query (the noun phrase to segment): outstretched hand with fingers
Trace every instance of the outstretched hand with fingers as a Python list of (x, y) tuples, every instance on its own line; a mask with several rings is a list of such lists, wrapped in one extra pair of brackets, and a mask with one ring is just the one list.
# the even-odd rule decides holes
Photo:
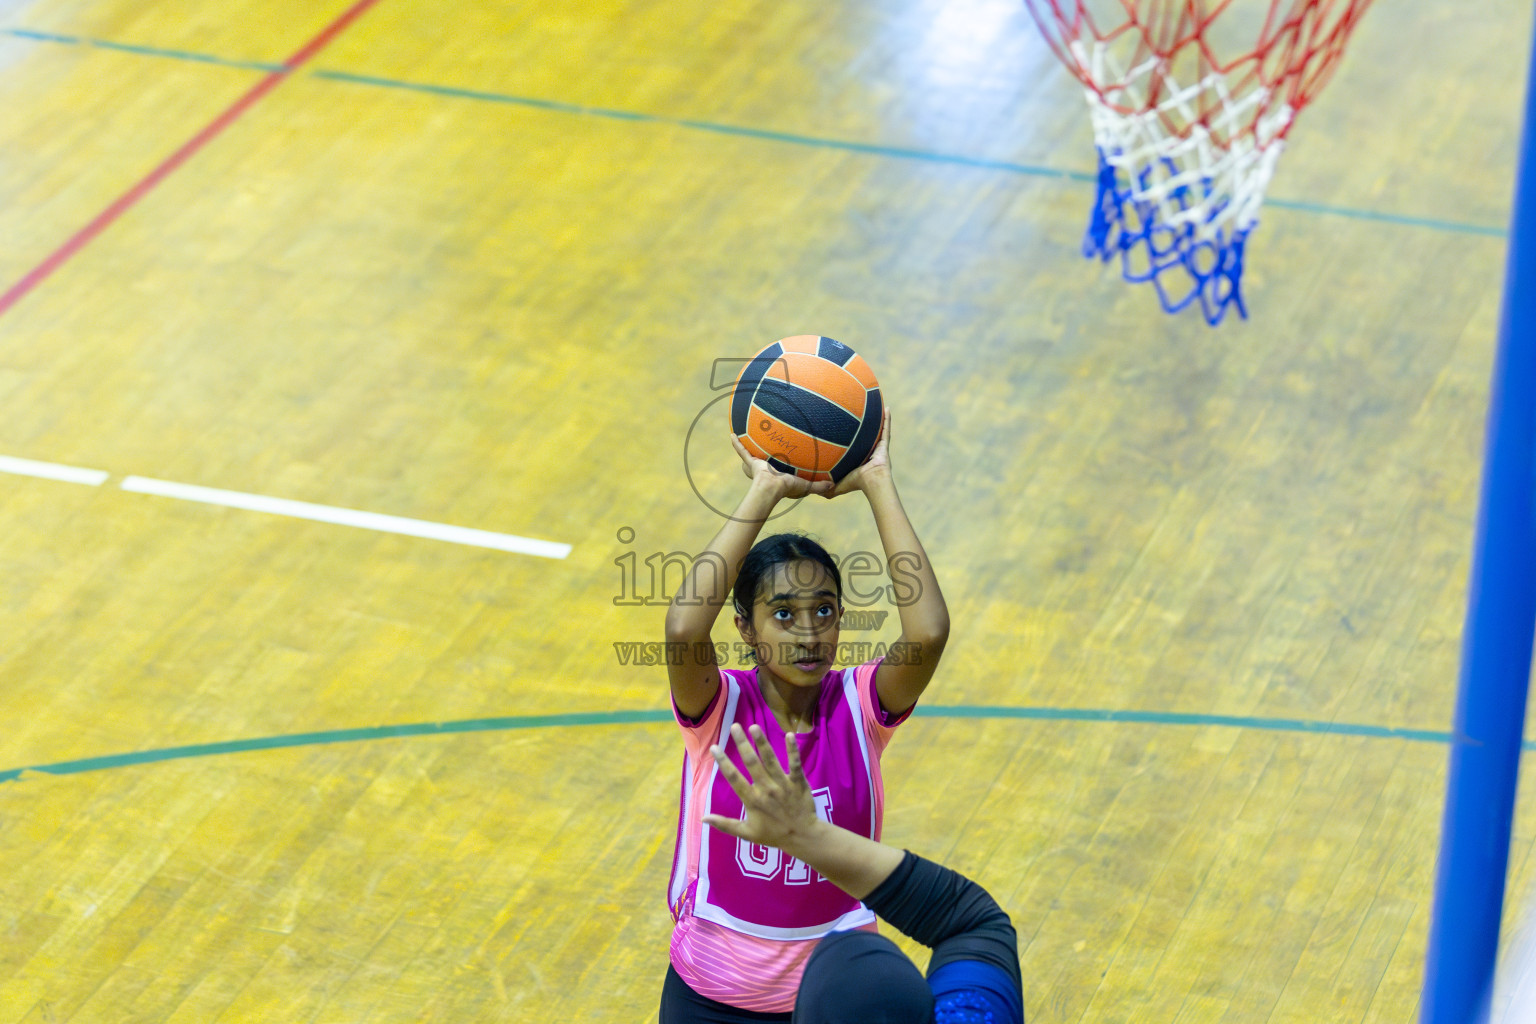
[(787, 771), (781, 766), (761, 726), (752, 725), (750, 740), (739, 724), (732, 724), (731, 734), (749, 778), (733, 764), (720, 746), (711, 747), (711, 752), (721, 773), (741, 800), (746, 811), (745, 821), (707, 813), (702, 819), (704, 823), (720, 831), (756, 844), (789, 849), (805, 839), (819, 824), (814, 800), (804, 776), (795, 734), (787, 734)]

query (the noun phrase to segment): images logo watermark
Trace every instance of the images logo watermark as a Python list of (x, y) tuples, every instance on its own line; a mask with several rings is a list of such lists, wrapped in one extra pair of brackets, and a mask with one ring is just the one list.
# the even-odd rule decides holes
[[(699, 433), (702, 439), (718, 435), (704, 422), (721, 402), (731, 402), (735, 397), (735, 385), (745, 367), (757, 361), (758, 356), (733, 358), (717, 358), (712, 363), (709, 387), (712, 392), (722, 392), (704, 404), (690, 426), (685, 438), (683, 456), (685, 475), (693, 492), (705, 506), (723, 518), (735, 520), (729, 511), (714, 504), (701, 490), (692, 467), (691, 450), (695, 434)], [(765, 418), (761, 426), (770, 438), (777, 438), (787, 452), (794, 443), (790, 438), (775, 434), (772, 422)], [(788, 500), (782, 509), (768, 517), (768, 521), (778, 518), (795, 508), (804, 497)], [(788, 381), (788, 364), (782, 357), (771, 362), (784, 373), (784, 379)], [(807, 435), (813, 452), (818, 450), (816, 437)], [(811, 422), (811, 410), (805, 409), (805, 422)], [(787, 400), (794, 404), (793, 399), (781, 394), (779, 400)], [(712, 448), (707, 458), (714, 459), (716, 450)], [(717, 417), (721, 414), (714, 411), (713, 416)], [(725, 423), (729, 427), (729, 416)]]
[[(765, 650), (766, 644), (753, 645), (742, 642), (690, 643), (658, 641), (615, 641), (613, 645), (618, 662), (621, 666), (648, 667), (694, 663), (707, 663), (712, 655), (716, 665), (729, 665), (732, 654), (738, 666), (749, 666), (771, 660), (771, 650)], [(836, 648), (833, 664), (857, 665), (883, 658), (889, 663), (913, 665), (922, 664), (921, 645), (899, 641), (889, 644), (861, 641), (857, 642), (840, 642)], [(800, 651), (795, 645), (783, 644), (779, 653), (779, 663), (790, 663)]]
[[(711, 552), (697, 558), (681, 551), (655, 551), (641, 558), (638, 551), (628, 550), (612, 560), (620, 572), (618, 595), (613, 598), (613, 605), (622, 607), (667, 606), (676, 601), (693, 605), (705, 603), (701, 593), (686, 590), (692, 570), (698, 562), (701, 575), (715, 593), (723, 590), (725, 581), (736, 575), (727, 573), (723, 558)], [(914, 552), (897, 552), (886, 566), (874, 552), (856, 551), (845, 556), (832, 555), (842, 577), (842, 600), (846, 610), (842, 629), (880, 629), (889, 611), (868, 609), (883, 599), (899, 608), (913, 604), (921, 597), (920, 557)], [(627, 547), (635, 543), (636, 531), (627, 525), (617, 530), (617, 540)], [(871, 585), (871, 578), (890, 580), (883, 585)], [(808, 587), (813, 580), (790, 581)], [(790, 563), (790, 570), (793, 574), (797, 563)]]

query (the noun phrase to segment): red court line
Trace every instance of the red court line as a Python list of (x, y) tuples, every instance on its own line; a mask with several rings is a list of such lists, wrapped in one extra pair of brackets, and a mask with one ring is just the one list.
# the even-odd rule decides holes
[(346, 11), (285, 61), (280, 69), (269, 73), (249, 91), (105, 209), (0, 296), (0, 316), (7, 311), (162, 181), (233, 122), (290, 74), (316, 54), (378, 0), (358, 0)]

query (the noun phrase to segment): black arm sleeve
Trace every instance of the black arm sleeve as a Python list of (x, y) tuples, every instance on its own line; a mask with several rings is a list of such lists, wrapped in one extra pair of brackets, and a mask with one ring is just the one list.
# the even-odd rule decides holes
[(1023, 996), (1016, 933), (1008, 916), (980, 885), (949, 869), (906, 851), (901, 865), (862, 902), (909, 937), (934, 949), (928, 969), (929, 975), (946, 963), (959, 960), (977, 960), (995, 965), (1007, 973)]

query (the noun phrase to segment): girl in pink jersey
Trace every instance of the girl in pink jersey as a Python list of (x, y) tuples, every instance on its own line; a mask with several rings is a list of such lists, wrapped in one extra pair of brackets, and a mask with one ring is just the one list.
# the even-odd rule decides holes
[[(661, 1024), (789, 1021), (804, 965), (819, 938), (835, 930), (875, 927), (875, 914), (806, 865), (781, 851), (702, 826), (704, 814), (743, 818), (747, 812), (708, 752), (735, 726), (759, 725), (779, 758), (786, 758), (786, 735), (796, 733), (804, 771), (821, 815), (837, 825), (878, 841), (884, 802), (878, 758), (898, 725), (904, 721), (932, 677), (948, 635), (948, 613), (932, 567), (898, 499), (889, 464), (890, 415), (886, 412), (882, 439), (864, 464), (837, 484), (805, 482), (752, 457), (732, 439), (751, 485), (734, 514), (695, 561), (667, 613), (668, 668), (674, 711), (686, 742), (679, 821), (669, 899), (675, 923), (661, 1005)], [(885, 658), (856, 667), (834, 668), (842, 606), (840, 573), (823, 547), (798, 534), (782, 534), (753, 544), (779, 501), (814, 494), (832, 497), (857, 490), (868, 500), (890, 569), (903, 573), (896, 595), (902, 636)], [(710, 630), (731, 593), (737, 630), (755, 652), (755, 670), (721, 670), (714, 656)]]

